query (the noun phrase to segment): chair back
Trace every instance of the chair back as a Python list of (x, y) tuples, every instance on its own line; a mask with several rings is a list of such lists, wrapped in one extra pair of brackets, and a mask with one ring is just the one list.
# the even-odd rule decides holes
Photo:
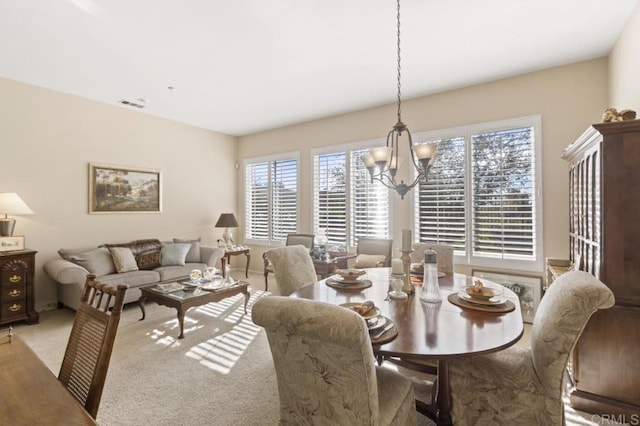
[(272, 264), (274, 273), (281, 295), (287, 296), (305, 285), (313, 284), (317, 281), (317, 277), (312, 259), (309, 251), (305, 246), (299, 245), (295, 245), (272, 249), (265, 252), (265, 256)]
[(68, 390), (85, 408), (90, 415), (95, 419), (97, 414), (108, 368), (126, 291), (128, 285), (120, 285), (116, 288), (103, 283), (95, 282), (95, 274), (88, 274), (79, 306), (77, 310), (58, 378)]
[(315, 234), (288, 234), (286, 240), (285, 246), (301, 245), (307, 248), (311, 252), (314, 247)]
[(428, 248), (436, 251), (438, 270), (447, 274), (453, 274), (454, 270), (454, 251), (452, 246), (445, 244), (426, 242), (414, 244), (414, 252), (410, 254), (411, 263), (419, 263), (424, 261), (424, 253)]
[(388, 267), (391, 265), (392, 249), (393, 239), (370, 238), (362, 237), (359, 238), (356, 250), (356, 255), (354, 267), (358, 268), (375, 267)]
[(541, 301), (535, 315), (531, 331), (531, 352), (534, 368), (544, 387), (560, 394), (562, 385), (563, 375), (570, 355), (590, 317), (599, 309), (605, 309), (613, 306), (615, 300), (612, 291), (596, 278), (587, 272), (581, 271), (571, 271), (561, 275), (548, 289)]
[(259, 299), (252, 307), (252, 318), (254, 323), (265, 328), (274, 361), (280, 400), (280, 424), (294, 424), (369, 425), (378, 424), (379, 407), (375, 360), (365, 321), (355, 312), (330, 304), (311, 300), (271, 296)]

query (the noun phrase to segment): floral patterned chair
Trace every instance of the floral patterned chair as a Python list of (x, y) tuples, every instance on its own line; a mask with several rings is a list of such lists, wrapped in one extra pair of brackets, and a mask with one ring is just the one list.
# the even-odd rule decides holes
[(280, 425), (415, 425), (417, 420), (415, 408), (413, 387), (410, 380), (392, 370), (376, 366), (368, 330), (364, 319), (353, 311), (323, 302), (276, 296), (259, 299), (253, 306), (252, 315), (254, 323), (265, 328), (273, 357), (277, 379), (280, 402)]
[(562, 275), (551, 285), (540, 303), (533, 322), (531, 336), (531, 349), (514, 346), (500, 352), (468, 358), (450, 360), (449, 371), (452, 396), (452, 415), (454, 425), (492, 424), (553, 425), (565, 424), (562, 397), (563, 380), (569, 357), (581, 333), (592, 314), (598, 310), (611, 307), (614, 303), (614, 295), (606, 286), (593, 276), (583, 271), (572, 271)]
[(310, 255), (308, 248), (302, 245), (293, 245), (269, 250), (265, 252), (265, 257), (270, 261), (273, 266), (274, 273), (281, 295), (287, 296), (303, 286), (315, 283), (317, 278), (313, 262)]

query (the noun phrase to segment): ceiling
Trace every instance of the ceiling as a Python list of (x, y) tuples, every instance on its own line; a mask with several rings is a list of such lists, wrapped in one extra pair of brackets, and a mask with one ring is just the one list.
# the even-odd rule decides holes
[[(396, 3), (392, 0), (132, 0), (52, 0), (42, 1), (0, 0), (0, 76), (232, 135), (241, 135), (385, 104), (396, 102)], [(639, 0), (482, 0), (401, 0), (402, 98), (407, 99), (555, 66), (607, 56)], [(123, 99), (145, 105), (144, 110), (117, 103)]]

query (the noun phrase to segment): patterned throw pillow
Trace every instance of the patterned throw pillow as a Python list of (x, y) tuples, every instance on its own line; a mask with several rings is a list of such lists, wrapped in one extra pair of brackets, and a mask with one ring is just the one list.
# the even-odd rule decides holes
[(118, 273), (128, 272), (131, 271), (135, 271), (139, 269), (134, 256), (130, 248), (124, 247), (110, 247), (109, 250), (111, 253), (112, 259)]
[(183, 239), (173, 238), (173, 243), (187, 243), (192, 244), (188, 253), (187, 252), (186, 261), (188, 263), (201, 263), (201, 253), (200, 246), (201, 238), (193, 239)]
[(187, 254), (191, 247), (191, 244), (174, 243), (174, 244), (168, 243), (170, 244), (163, 244), (161, 251), (161, 266), (173, 266), (175, 265), (184, 266)]
[(140, 270), (149, 270), (161, 266), (161, 253), (160, 249), (153, 249), (146, 251), (142, 252), (135, 256), (136, 262)]

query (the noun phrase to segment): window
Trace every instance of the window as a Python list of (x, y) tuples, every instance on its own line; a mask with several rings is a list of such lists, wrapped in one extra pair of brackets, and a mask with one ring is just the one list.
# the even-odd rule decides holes
[(315, 229), (324, 231), (330, 245), (345, 246), (355, 246), (360, 237), (390, 238), (390, 199), (389, 190), (378, 182), (372, 183), (370, 176), (360, 158), (369, 148), (346, 146), (329, 152), (317, 153), (313, 156), (314, 212), (313, 222)]
[(452, 245), (460, 262), (468, 264), (534, 270), (541, 269), (541, 203), (539, 195), (540, 169), (536, 159), (540, 144), (539, 137), (540, 120), (538, 116), (417, 135), (413, 139), (419, 143), (434, 143), (438, 145), (437, 158), (429, 172), (426, 184), (420, 184), (415, 199), (415, 231), (419, 241), (434, 241)]
[(286, 239), (287, 234), (297, 232), (298, 212), (298, 168), (298, 158), (284, 158), (267, 161), (245, 160), (245, 203), (246, 213), (245, 235), (247, 240), (260, 241), (269, 244), (273, 242)]

